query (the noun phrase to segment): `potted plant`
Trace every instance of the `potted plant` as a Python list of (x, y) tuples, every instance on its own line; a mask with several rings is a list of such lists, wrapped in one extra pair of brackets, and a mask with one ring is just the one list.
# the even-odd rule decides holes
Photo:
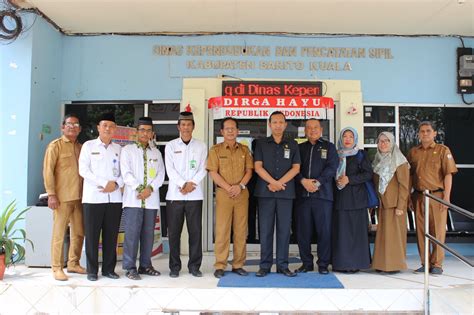
[(25, 250), (24, 246), (25, 242), (29, 242), (34, 249), (33, 243), (30, 240), (26, 238), (26, 232), (24, 229), (16, 228), (16, 224), (25, 219), (24, 214), (30, 209), (29, 207), (20, 211), (16, 211), (16, 202), (12, 201), (2, 212), (0, 216), (0, 280), (3, 280), (3, 276), (6, 268), (18, 262), (24, 258), (25, 254)]

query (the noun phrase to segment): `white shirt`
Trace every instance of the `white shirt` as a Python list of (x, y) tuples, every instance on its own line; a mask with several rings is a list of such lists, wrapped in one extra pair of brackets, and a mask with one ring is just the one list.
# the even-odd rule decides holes
[[(84, 143), (79, 157), (79, 174), (84, 178), (83, 187), (83, 193), (82, 202), (95, 204), (102, 203), (122, 203), (122, 195), (119, 188), (123, 187), (123, 181), (120, 172), (120, 160), (121, 146), (112, 142), (107, 146), (98, 138)], [(108, 193), (100, 192), (106, 186), (108, 181), (115, 181), (118, 185), (114, 192)]]
[[(166, 197), (166, 200), (203, 200), (203, 196), (202, 181), (205, 177), (207, 173), (206, 169), (207, 147), (202, 141), (193, 138), (187, 146), (180, 137), (167, 143), (165, 149), (165, 159), (166, 169), (169, 179), (169, 186)], [(197, 185), (195, 190), (185, 195), (181, 194), (179, 189), (183, 187), (186, 182), (192, 182)]]
[[(122, 147), (120, 167), (125, 186), (123, 197), (123, 207), (127, 207), (142, 208), (142, 201), (136, 197), (140, 193), (136, 190), (138, 186), (144, 184), (144, 165), (143, 156), (145, 151), (135, 143)], [(165, 177), (165, 169), (163, 160), (160, 151), (155, 147), (148, 146), (146, 150), (147, 156), (147, 185), (152, 187), (153, 191), (149, 197), (145, 201), (145, 209), (159, 209), (160, 198), (159, 189), (162, 185)]]

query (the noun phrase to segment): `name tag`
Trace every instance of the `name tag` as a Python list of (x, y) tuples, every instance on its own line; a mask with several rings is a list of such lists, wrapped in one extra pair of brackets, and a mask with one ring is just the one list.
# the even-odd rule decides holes
[(113, 159), (113, 165), (114, 165), (112, 170), (113, 172), (113, 176), (116, 177), (120, 176), (119, 161), (118, 161), (115, 159)]
[(321, 159), (327, 159), (327, 151), (326, 149), (322, 149), (321, 152)]
[(92, 155), (100, 155), (100, 152), (91, 152)]
[(284, 157), (285, 159), (289, 159), (290, 157), (290, 149), (284, 149)]
[(176, 154), (182, 153), (182, 151), (174, 151), (175, 155)]
[(157, 170), (156, 169), (152, 167), (151, 169), (150, 167), (148, 174), (150, 178), (155, 178), (157, 174)]

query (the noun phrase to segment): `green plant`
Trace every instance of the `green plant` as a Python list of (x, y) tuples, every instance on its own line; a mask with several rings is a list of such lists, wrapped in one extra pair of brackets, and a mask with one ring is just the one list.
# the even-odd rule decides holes
[(24, 246), (25, 242), (29, 242), (34, 249), (32, 241), (26, 238), (26, 231), (23, 229), (15, 228), (15, 225), (25, 219), (24, 214), (30, 209), (29, 207), (20, 211), (16, 212), (16, 203), (14, 199), (3, 211), (0, 217), (0, 254), (5, 253), (5, 262), (6, 266), (12, 265), (23, 259), (25, 255), (25, 250)]

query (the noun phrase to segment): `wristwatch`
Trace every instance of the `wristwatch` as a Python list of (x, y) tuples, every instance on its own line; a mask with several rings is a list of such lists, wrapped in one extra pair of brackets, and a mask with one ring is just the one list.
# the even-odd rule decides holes
[(246, 186), (244, 184), (240, 183), (239, 185), (241, 189), (242, 190), (246, 189)]

